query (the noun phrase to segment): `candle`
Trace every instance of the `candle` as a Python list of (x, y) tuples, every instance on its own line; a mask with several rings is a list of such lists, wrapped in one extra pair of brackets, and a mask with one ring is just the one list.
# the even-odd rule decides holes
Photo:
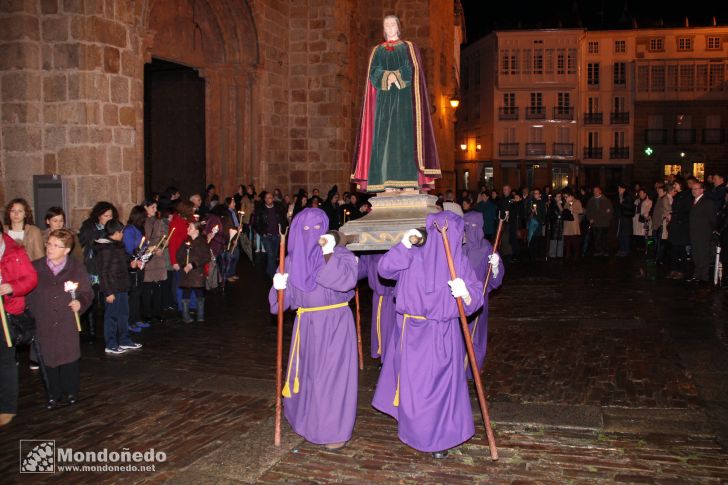
[(187, 247), (186, 252), (186, 264), (185, 266), (189, 265), (189, 255), (191, 247), (191, 243), (188, 241), (185, 243)]
[[(76, 296), (75, 293), (78, 286), (78, 282), (69, 281), (64, 282), (64, 291), (70, 293), (72, 300), (76, 300)], [(81, 333), (81, 328), (80, 319), (78, 313), (74, 311), (74, 314), (77, 326), (77, 330)]]
[(144, 235), (140, 240), (139, 249), (141, 249), (144, 243), (145, 239)]

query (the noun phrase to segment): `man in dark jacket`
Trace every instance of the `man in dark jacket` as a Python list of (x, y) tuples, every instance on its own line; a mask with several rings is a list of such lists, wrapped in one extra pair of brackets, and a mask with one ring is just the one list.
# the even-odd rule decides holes
[(721, 210), (725, 203), (726, 194), (728, 191), (728, 187), (726, 184), (725, 178), (719, 174), (715, 174), (713, 177), (714, 188), (708, 193), (706, 193), (706, 197), (710, 198), (714, 203), (716, 208), (716, 212)]
[(280, 202), (274, 201), (273, 192), (268, 192), (264, 194), (263, 203), (255, 208), (256, 220), (256, 231), (261, 237), (261, 241), (265, 250), (266, 260), (266, 272), (272, 278), (275, 273), (278, 262), (280, 238), (280, 231), (285, 231), (287, 224), (286, 209)]
[(687, 281), (697, 283), (709, 283), (709, 277), (711, 241), (712, 233), (716, 226), (716, 212), (714, 202), (705, 196), (705, 192), (704, 183), (699, 181), (694, 183), (691, 189), (694, 200), (690, 211), (689, 226), (691, 251), (695, 268), (694, 277)]
[(672, 196), (673, 200), (669, 217), (668, 234), (668, 240), (671, 246), (672, 270), (668, 277), (671, 279), (684, 279), (687, 269), (687, 247), (690, 243), (689, 221), (692, 203), (692, 195), (687, 191), (683, 189), (685, 181), (676, 179), (673, 183), (673, 192)]
[(618, 213), (619, 217), (618, 222), (618, 239), (619, 249), (616, 255), (622, 257), (629, 255), (631, 236), (632, 238), (633, 219), (635, 212), (634, 198), (627, 188), (626, 184), (622, 183), (618, 185), (618, 206), (619, 208)]
[(131, 340), (128, 333), (129, 311), (128, 292), (130, 288), (129, 268), (136, 269), (139, 261), (132, 261), (122, 241), (124, 225), (117, 220), (113, 219), (105, 224), (106, 237), (97, 240), (94, 244), (94, 250), (99, 277), (100, 291), (106, 302), (104, 314), (104, 336), (106, 344), (105, 353), (110, 354), (121, 354), (129, 350), (141, 348), (142, 345)]
[(607, 234), (613, 217), (613, 206), (610, 200), (604, 196), (600, 186), (595, 186), (593, 190), (593, 197), (590, 198), (586, 206), (586, 217), (589, 222), (593, 236), (594, 244), (594, 256), (608, 256)]

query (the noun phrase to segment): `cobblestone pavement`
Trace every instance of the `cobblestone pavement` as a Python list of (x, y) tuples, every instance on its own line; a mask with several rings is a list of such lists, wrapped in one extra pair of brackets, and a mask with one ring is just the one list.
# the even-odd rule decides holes
[[(377, 362), (367, 357), (360, 381), (359, 412), (353, 439), (344, 450), (332, 452), (304, 442), (284, 422), (282, 447), (272, 446), (275, 324), (266, 307), (268, 284), (259, 269), (243, 262), (240, 269), (244, 279), (229, 288), (227, 294), (210, 295), (207, 323), (186, 325), (174, 321), (155, 326), (138, 336), (145, 348), (122, 356), (104, 356), (102, 343), (83, 345), (81, 399), (76, 406), (46, 412), (39, 377), (27, 369), (27, 352), (19, 353), (21, 386), (20, 415), (0, 433), (0, 474), (17, 482), (88, 483), (252, 483), (256, 482), (435, 483), (728, 483), (728, 456), (721, 444), (728, 444), (728, 293), (692, 287), (658, 278), (661, 269), (630, 259), (576, 262), (518, 263), (509, 267), (503, 288), (492, 295), (489, 352), (484, 376), (501, 460), (491, 462), (475, 400), (477, 435), (440, 462), (406, 447), (396, 438), (396, 423), (369, 406), (377, 376)], [(54, 439), (57, 446), (82, 451), (106, 449), (140, 451), (152, 448), (166, 452), (167, 459), (150, 472), (70, 472), (31, 476), (18, 474), (19, 439)], [(362, 318), (368, 343), (369, 291), (361, 288)], [(288, 317), (285, 348), (288, 344), (291, 321)]]

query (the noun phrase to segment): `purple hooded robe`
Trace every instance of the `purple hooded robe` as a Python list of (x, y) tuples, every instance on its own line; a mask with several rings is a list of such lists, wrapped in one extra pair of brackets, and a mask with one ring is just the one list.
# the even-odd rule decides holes
[(359, 279), (367, 278), (369, 286), (373, 293), (372, 304), (371, 343), (371, 354), (372, 358), (382, 357), (386, 348), (386, 344), (396, 324), (394, 293), (394, 282), (380, 277), (377, 270), (378, 264), (384, 253), (363, 254), (359, 260)]
[[(356, 259), (353, 252), (337, 246), (327, 262), (317, 241), (328, 229), (328, 218), (320, 208), (306, 208), (293, 219), (288, 243), (289, 253), (286, 259), (286, 271), (289, 275), (287, 288), (284, 292), (284, 308), (298, 309), (287, 365), (284, 371), (284, 414), (294, 431), (310, 442), (320, 444), (345, 442), (351, 438), (356, 415), (358, 375), (357, 341), (354, 321), (348, 302), (353, 296), (358, 274)], [(277, 291), (272, 287), (269, 294), (271, 314), (278, 312)], [(316, 310), (316, 307), (344, 304), (337, 308)]]
[[(464, 214), (465, 234), (463, 249), (478, 279), (484, 284), (489, 264), (488, 257), (493, 251), (492, 245), (484, 237), (482, 220), (482, 213), (471, 211)], [(473, 340), (473, 343), (479, 370), (482, 371), (485, 359), (487, 347), (488, 317), (488, 293), (501, 286), (504, 275), (504, 264), (500, 260), (498, 276), (491, 275), (482, 308), (469, 317), (469, 326)], [(468, 377), (472, 378), (468, 364)]]
[(373, 401), (373, 407), (398, 419), (398, 435), (401, 441), (420, 451), (429, 452), (446, 450), (467, 441), (474, 433), (474, 424), (463, 360), (466, 354), (457, 305), (448, 285), (450, 278), (442, 237), (434, 225), (436, 221), (441, 228), (447, 221), (447, 232), (457, 276), (463, 279), (472, 299), (468, 306), (463, 300), (466, 314), (471, 314), (483, 305), (482, 282), (477, 279), (462, 249), (463, 231), (463, 218), (451, 212), (446, 211), (427, 216), (427, 240), (424, 246), (408, 249), (401, 243), (388, 250), (379, 263), (380, 276), (398, 281), (395, 288), (397, 325), (388, 344)]

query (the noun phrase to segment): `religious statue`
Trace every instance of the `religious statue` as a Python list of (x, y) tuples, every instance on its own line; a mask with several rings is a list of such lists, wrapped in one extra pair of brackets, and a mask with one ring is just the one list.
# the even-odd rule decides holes
[(424, 71), (419, 50), (412, 42), (400, 40), (400, 20), (392, 14), (384, 18), (383, 25), (385, 41), (373, 48), (370, 56), (360, 128), (354, 151), (354, 172), (351, 178), (360, 190), (371, 192), (393, 191), (399, 189), (430, 189), (441, 174), (429, 107)]

